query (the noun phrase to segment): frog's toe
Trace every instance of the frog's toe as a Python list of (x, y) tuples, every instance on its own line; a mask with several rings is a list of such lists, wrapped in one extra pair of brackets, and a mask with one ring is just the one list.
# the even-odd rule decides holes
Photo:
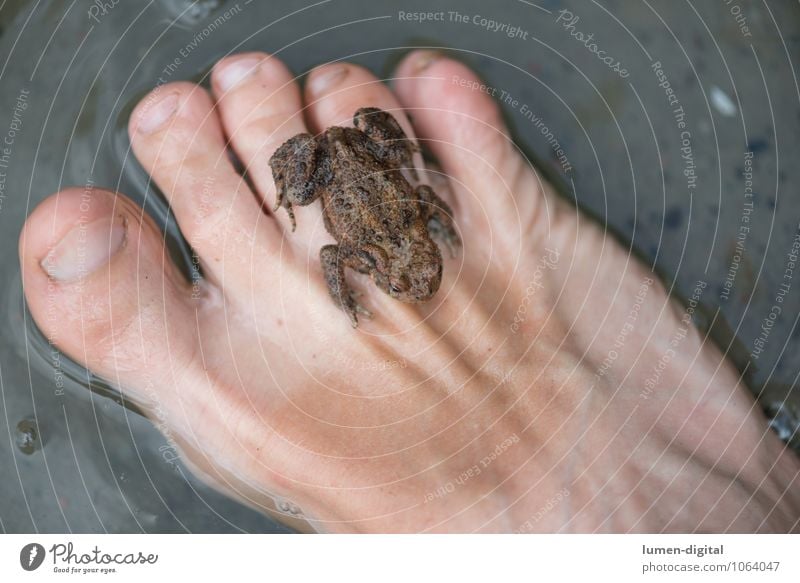
[(447, 247), (451, 258), (456, 258), (459, 249), (461, 245), (460, 239), (456, 236), (451, 238), (446, 238), (444, 241), (445, 246)]
[(356, 311), (363, 316), (368, 319), (371, 319), (373, 316), (372, 312), (365, 308), (361, 305), (357, 303), (356, 304)]
[(354, 292), (350, 292), (346, 300), (342, 302), (342, 307), (348, 316), (353, 327), (354, 328), (358, 327), (358, 315), (360, 315), (367, 319), (371, 319), (373, 316), (372, 312), (367, 309), (357, 302), (355, 298), (361, 295)]
[(444, 224), (437, 220), (431, 219), (428, 223), (428, 231), (432, 239), (437, 242), (446, 247), (451, 258), (455, 258), (462, 244), (459, 236), (451, 223)]
[(291, 230), (293, 233), (296, 231), (296, 227), (297, 225), (295, 215), (293, 210), (291, 206), (286, 206), (286, 210), (291, 226)]

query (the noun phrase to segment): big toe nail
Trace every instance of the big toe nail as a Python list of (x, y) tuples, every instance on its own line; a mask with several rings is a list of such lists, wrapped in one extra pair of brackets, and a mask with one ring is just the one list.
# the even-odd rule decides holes
[(20, 256), (25, 294), (32, 316), (49, 341), (72, 358), (102, 376), (120, 379), (120, 372), (135, 384), (137, 372), (160, 365), (167, 353), (170, 321), (191, 321), (184, 283), (165, 254), (160, 231), (139, 207), (123, 196), (97, 189), (68, 189), (50, 197), (37, 207), (26, 222), (20, 238)]
[(41, 262), (43, 268), (52, 278), (64, 282), (85, 277), (108, 262), (124, 243), (126, 237), (127, 219), (123, 216), (100, 218), (89, 223), (76, 225), (57, 243)]

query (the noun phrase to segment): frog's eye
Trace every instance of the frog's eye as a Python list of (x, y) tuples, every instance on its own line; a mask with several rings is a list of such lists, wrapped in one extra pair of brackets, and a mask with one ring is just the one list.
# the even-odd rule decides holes
[(401, 276), (400, 278), (396, 279), (390, 281), (389, 286), (391, 292), (396, 293), (401, 293), (407, 291), (409, 288), (409, 282), (406, 276)]

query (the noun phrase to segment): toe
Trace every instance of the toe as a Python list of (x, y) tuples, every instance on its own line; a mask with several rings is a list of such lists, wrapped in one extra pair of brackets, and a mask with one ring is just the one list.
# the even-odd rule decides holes
[[(395, 97), (384, 83), (363, 67), (346, 63), (337, 63), (319, 66), (310, 73), (305, 89), (307, 106), (307, 115), (313, 131), (320, 132), (331, 126), (352, 126), (354, 113), (362, 107), (376, 107), (389, 113), (397, 120), (407, 137), (416, 143), (414, 130), (408, 118)], [(423, 169), (422, 159), (419, 154), (415, 154), (413, 163), (416, 168)], [(423, 182), (430, 183), (430, 177), (423, 171), (420, 176)], [(457, 203), (447, 200), (452, 205), (457, 212)]]
[[(452, 180), (458, 199), (475, 203), (472, 209), (490, 216), (500, 214), (503, 220), (510, 218), (508, 214), (532, 213), (533, 209), (526, 208), (535, 198), (530, 196), (530, 188), (538, 189), (538, 185), (528, 183), (536, 178), (529, 172), (509, 136), (493, 94), (498, 90), (488, 86), (463, 64), (432, 51), (415, 51), (405, 58), (398, 68), (393, 85), (401, 103), (412, 117), (421, 141), (430, 148)], [(526, 196), (515, 196), (523, 191)]]
[[(142, 209), (123, 196), (92, 188), (66, 190), (48, 198), (36, 208), (27, 221), (21, 234), (19, 249), (25, 295), (32, 316), (48, 340), (73, 359), (100, 375), (122, 386), (141, 385), (143, 374), (166, 376), (170, 370), (181, 370), (191, 360), (195, 344), (194, 333), (185, 323), (195, 321), (187, 283), (177, 272), (164, 248), (160, 231)], [(169, 322), (182, 322), (181, 328), (173, 327)]]
[(408, 137), (414, 140), (413, 128), (397, 100), (388, 88), (370, 72), (362, 67), (347, 63), (335, 63), (320, 66), (311, 71), (305, 89), (305, 99), (308, 105), (307, 113), (312, 130), (320, 132), (331, 126), (353, 126), (353, 114), (361, 107), (376, 107), (392, 114), (397, 120)]
[(400, 123), (403, 129), (412, 138), (413, 132), (409, 122), (396, 99), (380, 79), (364, 68), (350, 63), (333, 63), (319, 66), (310, 72), (305, 88), (305, 97), (308, 104), (308, 113), (311, 124), (318, 131), (332, 125), (352, 126), (352, 119), (356, 110), (362, 107), (377, 107), (391, 113)]
[(251, 288), (252, 278), (268, 278), (273, 265), (268, 261), (280, 244), (280, 233), (274, 220), (262, 211), (260, 203), (244, 179), (236, 171), (231, 160), (215, 105), (205, 90), (191, 83), (180, 82), (162, 86), (153, 91), (138, 104), (131, 117), (129, 131), (132, 147), (136, 157), (167, 197), (182, 232), (199, 256), (206, 272), (230, 294), (246, 294)]
[[(243, 163), (257, 192), (268, 208), (273, 208), (276, 197), (276, 188), (268, 162), (277, 148), (291, 137), (307, 131), (303, 118), (300, 89), (288, 68), (278, 58), (262, 53), (244, 53), (221, 60), (214, 68), (212, 75), (212, 88), (226, 135), (238, 157)], [(298, 212), (298, 227), (290, 239), (292, 243), (304, 243), (318, 247), (322, 244), (321, 213), (318, 205), (313, 204), (308, 208)], [(286, 232), (292, 232), (288, 213), (280, 209), (274, 214)]]

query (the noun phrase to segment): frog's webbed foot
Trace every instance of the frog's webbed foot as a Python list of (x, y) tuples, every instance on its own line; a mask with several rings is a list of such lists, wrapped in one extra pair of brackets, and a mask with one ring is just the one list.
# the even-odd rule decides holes
[(286, 208), (294, 232), (296, 225), (292, 204), (308, 205), (319, 196), (314, 178), (316, 168), (317, 148), (316, 140), (310, 134), (302, 133), (289, 139), (276, 150), (269, 162), (276, 188), (276, 202), (273, 208), (273, 212), (282, 207)]
[(457, 250), (461, 245), (461, 241), (455, 228), (450, 207), (427, 185), (418, 185), (414, 192), (419, 204), (421, 213), (427, 224), (429, 234), (434, 240), (443, 244), (448, 248), (451, 257), (455, 257)]
[(345, 279), (345, 269), (352, 261), (353, 255), (344, 248), (338, 245), (324, 245), (319, 253), (324, 277), (331, 297), (347, 314), (354, 328), (358, 326), (358, 313), (369, 319), (373, 314), (356, 301), (358, 294), (350, 289)]
[(413, 167), (412, 154), (420, 149), (407, 136), (395, 118), (390, 114), (380, 109), (373, 107), (365, 107), (359, 109), (355, 112), (353, 122), (356, 128), (362, 131), (375, 145), (375, 155), (389, 165), (395, 168), (409, 168), (416, 179), (416, 171)]

